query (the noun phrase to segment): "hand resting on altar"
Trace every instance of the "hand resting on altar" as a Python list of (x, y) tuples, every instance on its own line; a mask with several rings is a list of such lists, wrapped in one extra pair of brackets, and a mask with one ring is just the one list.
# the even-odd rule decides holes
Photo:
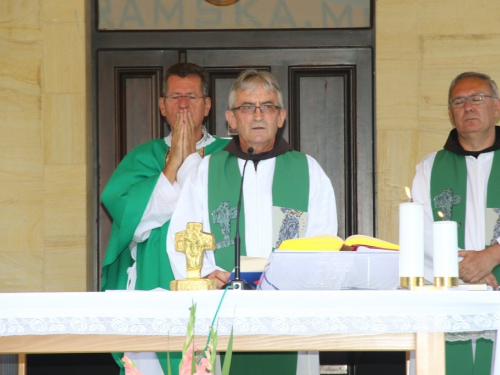
[(223, 271), (219, 270), (216, 270), (209, 274), (210, 275), (205, 276), (205, 278), (210, 279), (215, 279), (217, 282), (217, 289), (221, 288), (226, 284), (228, 279), (230, 275), (230, 272)]
[(485, 283), (491, 286), (494, 290), (498, 290), (498, 284), (496, 279), (491, 272), (496, 265), (500, 264), (500, 244), (495, 244), (481, 251), (464, 251), (466, 250), (459, 251), (459, 256), (464, 258), (459, 264), (459, 276), (464, 282), (471, 283)]

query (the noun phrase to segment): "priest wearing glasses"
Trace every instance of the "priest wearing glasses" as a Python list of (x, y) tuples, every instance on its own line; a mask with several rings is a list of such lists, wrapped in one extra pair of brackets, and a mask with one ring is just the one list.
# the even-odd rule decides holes
[[(159, 100), (161, 114), (166, 118), (172, 133), (164, 138), (151, 140), (131, 150), (123, 159), (111, 177), (101, 197), (102, 201), (113, 220), (112, 231), (102, 268), (102, 290), (150, 290), (160, 287), (168, 290), (173, 277), (165, 247), (168, 227), (184, 183), (197, 164), (201, 162), (203, 156), (222, 149), (229, 141), (209, 134), (203, 125), (204, 118), (208, 115), (211, 105), (209, 94), (210, 78), (205, 69), (193, 63), (177, 63), (168, 68), (165, 74), (165, 93)], [(167, 353), (127, 353), (134, 361), (142, 373), (151, 375), (167, 373)], [(178, 373), (178, 367), (181, 358), (180, 353), (171, 353), (170, 357), (174, 374)], [(114, 357), (123, 370), (120, 353), (115, 353)]]
[[(432, 222), (440, 219), (437, 211), (443, 212), (446, 220), (456, 221), (458, 225), (458, 256), (462, 259), (459, 264), (459, 275), (461, 282), (487, 284), (497, 291), (500, 272), (500, 182), (500, 127), (494, 126), (500, 114), (500, 105), (497, 85), (488, 75), (474, 72), (466, 72), (457, 76), (452, 82), (449, 89), (448, 112), (453, 127), (443, 149), (427, 156), (417, 165), (412, 190), (414, 200), (425, 205), (425, 279), (433, 282)], [(452, 375), (475, 375), (490, 374), (492, 347), (492, 341), (479, 338), (475, 344), (475, 354), (470, 341), (447, 343), (446, 350), (446, 373)]]
[[(203, 231), (214, 233), (217, 250), (206, 252), (201, 276), (216, 280), (219, 288), (225, 284), (234, 266), (234, 242), (237, 206), (245, 161), (249, 160), (244, 173), (243, 194), (240, 223), (241, 255), (266, 258), (286, 239), (324, 234), (337, 235), (337, 218), (335, 198), (331, 182), (316, 160), (308, 155), (295, 151), (277, 132), (284, 125), (286, 114), (283, 104), (283, 98), (276, 78), (268, 72), (247, 70), (240, 75), (230, 89), (226, 118), (231, 128), (239, 133), (222, 151), (206, 156), (196, 169), (182, 192), (172, 219), (167, 238), (167, 249), (175, 278), (180, 279), (186, 278), (186, 260), (184, 254), (174, 250), (175, 233), (185, 230), (188, 222), (203, 222)], [(258, 356), (247, 353), (234, 353), (230, 373), (241, 374), (272, 374), (295, 375), (309, 371), (313, 374), (319, 374), (319, 360), (312, 361), (314, 368), (302, 368), (301, 355), (298, 362), (296, 353), (263, 353)]]

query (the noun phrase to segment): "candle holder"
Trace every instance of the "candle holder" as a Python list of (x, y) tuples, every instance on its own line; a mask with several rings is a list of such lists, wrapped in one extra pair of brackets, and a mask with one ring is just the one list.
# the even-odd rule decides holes
[(434, 286), (440, 288), (455, 287), (459, 286), (459, 278), (457, 277), (434, 277)]
[(418, 277), (412, 276), (414, 277), (400, 277), (399, 280), (399, 287), (402, 288), (407, 288), (411, 289), (417, 287), (423, 287), (425, 283), (424, 277)]

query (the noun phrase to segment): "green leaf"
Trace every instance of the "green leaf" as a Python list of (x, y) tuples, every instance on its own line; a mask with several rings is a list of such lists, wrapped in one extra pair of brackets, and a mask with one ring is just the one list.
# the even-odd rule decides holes
[(196, 369), (196, 354), (194, 348), (194, 341), (193, 343), (193, 349), (191, 365), (191, 373), (194, 374), (197, 372)]
[(192, 343), (193, 342), (194, 334), (195, 317), (196, 313), (196, 303), (193, 303), (192, 307), (190, 309), (190, 316), (188, 326), (187, 328), (186, 339), (183, 346), (182, 353), (182, 357), (183, 359), (185, 355), (187, 350)]
[(207, 350), (210, 354), (210, 356), (207, 355), (207, 358), (210, 362), (212, 370), (213, 373), (215, 368), (216, 354), (216, 350), (218, 339), (217, 332), (212, 328), (214, 327), (210, 327), (211, 336), (210, 343)]
[(229, 375), (231, 363), (232, 356), (233, 336), (233, 329), (232, 327), (225, 358), (222, 370), (222, 375)]
[[(167, 375), (172, 375), (171, 366), (169, 351), (168, 349), (167, 354), (167, 373), (168, 371)], [(168, 342), (167, 340), (168, 344), (167, 346), (169, 349), (169, 335), (168, 338)]]

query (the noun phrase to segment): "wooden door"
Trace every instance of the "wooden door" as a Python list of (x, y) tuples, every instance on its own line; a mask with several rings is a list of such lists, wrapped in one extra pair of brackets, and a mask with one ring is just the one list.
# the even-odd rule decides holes
[[(372, 82), (372, 50), (368, 48), (320, 48), (316, 49), (213, 49), (126, 51), (99, 51), (98, 56), (98, 150), (99, 170), (98, 174), (99, 196), (120, 160), (131, 148), (150, 139), (165, 136), (168, 132), (168, 128), (159, 113), (158, 100), (163, 88), (163, 72), (170, 65), (180, 60), (192, 62), (205, 67), (210, 74), (212, 107), (207, 120), (207, 126), (210, 132), (219, 136), (228, 136), (228, 128), (224, 115), (226, 109), (229, 89), (240, 72), (249, 68), (271, 71), (279, 80), (288, 114), (285, 126), (280, 133), (295, 149), (309, 154), (318, 161), (332, 181), (336, 195), (339, 235), (344, 238), (355, 233), (374, 235), (374, 184)], [(98, 277), (110, 234), (111, 219), (99, 200), (98, 231)]]

